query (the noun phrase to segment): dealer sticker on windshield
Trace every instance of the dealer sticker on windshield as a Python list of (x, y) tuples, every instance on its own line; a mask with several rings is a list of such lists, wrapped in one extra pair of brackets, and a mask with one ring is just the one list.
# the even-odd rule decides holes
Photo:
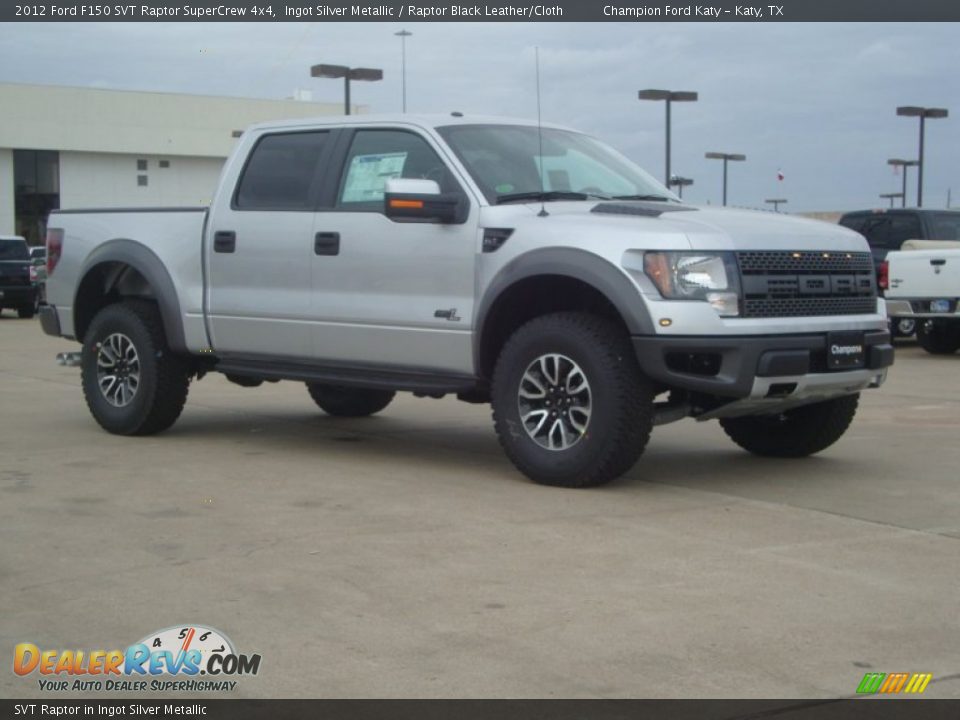
[(863, 332), (839, 332), (837, 333), (829, 333), (827, 339), (827, 368), (833, 370), (843, 369), (843, 370), (865, 367), (865, 346)]

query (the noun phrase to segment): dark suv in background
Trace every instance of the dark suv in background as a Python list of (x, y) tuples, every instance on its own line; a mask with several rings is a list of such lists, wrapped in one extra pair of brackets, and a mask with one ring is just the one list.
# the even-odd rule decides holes
[[(877, 271), (889, 252), (899, 250), (905, 241), (913, 239), (926, 240), (947, 240), (960, 241), (960, 210), (908, 209), (884, 209), (849, 212), (840, 217), (839, 224), (862, 234), (869, 244)], [(913, 318), (892, 318), (891, 330), (895, 335), (906, 336), (914, 334), (916, 327)]]

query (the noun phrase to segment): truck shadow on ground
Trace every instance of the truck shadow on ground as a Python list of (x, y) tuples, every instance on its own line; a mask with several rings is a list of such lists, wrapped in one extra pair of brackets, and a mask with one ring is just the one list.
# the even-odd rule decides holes
[[(250, 456), (278, 456), (294, 464), (320, 461), (368, 465), (364, 472), (376, 472), (383, 468), (403, 466), (437, 474), (479, 473), (511, 481), (526, 482), (502, 452), (492, 428), (464, 422), (442, 425), (386, 416), (350, 419), (295, 413), (270, 416), (208, 411), (202, 417), (184, 418), (161, 438), (190, 445), (201, 444), (213, 451), (220, 442), (229, 450), (241, 444), (241, 453)], [(802, 459), (772, 459), (756, 457), (734, 447), (706, 445), (698, 448), (680, 447), (674, 442), (658, 443), (655, 436), (636, 465), (612, 485), (622, 488), (636, 488), (656, 484), (749, 495), (755, 490), (783, 484), (817, 486), (824, 482), (836, 483), (840, 477), (855, 477), (868, 464), (826, 454)]]

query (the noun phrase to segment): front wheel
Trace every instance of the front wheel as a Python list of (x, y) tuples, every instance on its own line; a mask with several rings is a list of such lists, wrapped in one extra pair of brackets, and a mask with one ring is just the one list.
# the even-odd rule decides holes
[(833, 444), (846, 432), (856, 413), (860, 394), (855, 394), (786, 410), (781, 413), (720, 419), (720, 424), (728, 436), (743, 449), (760, 456), (790, 458), (804, 457), (820, 452)]
[(960, 347), (960, 324), (938, 320), (926, 320), (918, 323), (916, 329), (917, 341), (925, 351), (931, 354), (954, 354)]
[(570, 312), (539, 316), (518, 329), (508, 340), (497, 361), (492, 382), (493, 417), (498, 438), (507, 456), (521, 472), (538, 484), (567, 487), (589, 487), (607, 483), (631, 468), (645, 449), (652, 428), (654, 391), (650, 382), (642, 375), (626, 332), (612, 321), (587, 314)]
[(97, 313), (85, 335), (81, 365), (82, 385), (87, 404), (96, 421), (108, 432), (123, 435), (146, 435), (163, 431), (172, 425), (179, 416), (185, 403), (190, 380), (189, 365), (185, 359), (172, 353), (167, 345), (159, 312), (154, 303), (142, 300), (132, 300), (106, 306)]
[(372, 415), (386, 408), (395, 397), (396, 392), (375, 389), (355, 388), (315, 383), (307, 383), (308, 392), (316, 404), (326, 413), (334, 416), (345, 417), (363, 417)]

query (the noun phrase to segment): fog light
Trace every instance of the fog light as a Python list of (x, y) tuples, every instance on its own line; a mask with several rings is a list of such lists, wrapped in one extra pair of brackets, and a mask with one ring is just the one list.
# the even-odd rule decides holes
[(738, 296), (736, 292), (711, 292), (706, 294), (706, 299), (720, 317), (735, 317), (739, 315)]

